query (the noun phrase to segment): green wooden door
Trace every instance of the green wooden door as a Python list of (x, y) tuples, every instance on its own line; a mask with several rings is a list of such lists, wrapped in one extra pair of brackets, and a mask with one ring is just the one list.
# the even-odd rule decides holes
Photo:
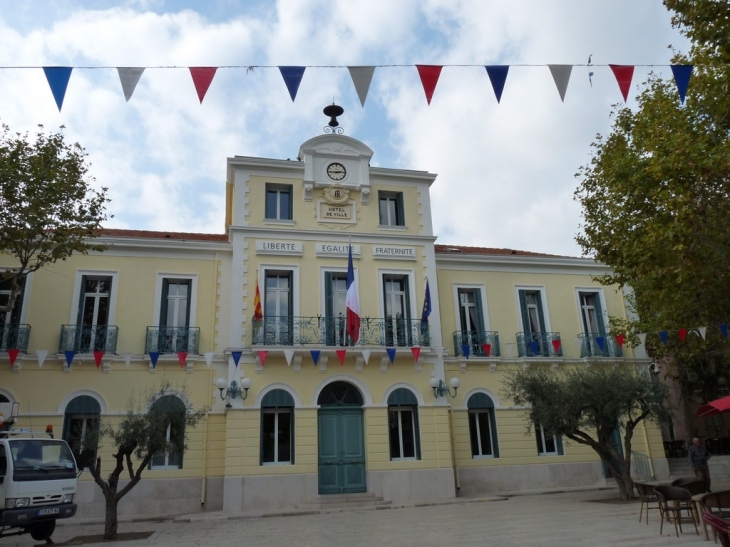
[(319, 410), (318, 418), (319, 458), (319, 494), (325, 494), (366, 492), (364, 443), (363, 428), (363, 416), (361, 408), (343, 408), (323, 408)]

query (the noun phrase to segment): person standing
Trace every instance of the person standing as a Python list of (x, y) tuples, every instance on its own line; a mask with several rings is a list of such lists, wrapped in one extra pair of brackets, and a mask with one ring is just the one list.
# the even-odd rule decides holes
[(696, 477), (704, 482), (707, 492), (711, 492), (710, 488), (711, 484), (710, 471), (709, 473), (708, 461), (711, 457), (711, 455), (707, 449), (701, 445), (699, 438), (696, 437), (692, 439), (692, 446), (690, 446), (688, 453), (691, 467)]

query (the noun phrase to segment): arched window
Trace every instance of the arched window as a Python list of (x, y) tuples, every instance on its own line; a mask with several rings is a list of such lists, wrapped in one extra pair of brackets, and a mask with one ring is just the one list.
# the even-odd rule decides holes
[(96, 456), (98, 445), (98, 430), (101, 410), (99, 402), (95, 398), (88, 395), (79, 395), (71, 400), (67, 405), (65, 411), (62, 438), (69, 444), (77, 463), (78, 469), (84, 469)]
[(484, 393), (474, 393), (467, 401), (469, 429), (473, 459), (484, 458), (495, 458), (499, 457), (498, 441), (494, 408), (494, 403), (490, 397)]
[(417, 460), (421, 458), (418, 425), (417, 400), (412, 391), (404, 388), (398, 388), (392, 392), (388, 398), (388, 424), (391, 461)]
[(292, 397), (287, 391), (280, 389), (274, 389), (265, 395), (261, 404), (261, 465), (294, 464), (294, 401)]
[(164, 395), (155, 401), (149, 409), (151, 423), (158, 423), (164, 430), (166, 448), (153, 454), (150, 464), (150, 469), (181, 469), (183, 465), (183, 455), (185, 440), (186, 406), (180, 398), (174, 395)]

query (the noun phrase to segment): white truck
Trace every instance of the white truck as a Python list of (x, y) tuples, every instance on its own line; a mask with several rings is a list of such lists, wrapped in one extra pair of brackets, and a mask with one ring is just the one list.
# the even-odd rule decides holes
[[(72, 451), (65, 441), (52, 438), (52, 430), (50, 436), (35, 434), (27, 430), (8, 430), (8, 422), (12, 423), (12, 418), (5, 420), (0, 433), (0, 538), (29, 533), (33, 539), (52, 543), (50, 538), (55, 529), (57, 519), (73, 517), (78, 506), (74, 503), (77, 483), (77, 467)], [(17, 405), (12, 411), (17, 416)]]

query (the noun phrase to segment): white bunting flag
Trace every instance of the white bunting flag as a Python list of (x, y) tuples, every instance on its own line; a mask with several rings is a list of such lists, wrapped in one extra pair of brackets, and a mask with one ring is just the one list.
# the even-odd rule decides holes
[(38, 350), (36, 351), (38, 360), (39, 368), (42, 367), (45, 360), (48, 354), (48, 350)]
[(124, 94), (126, 101), (129, 101), (143, 72), (144, 72), (145, 68), (137, 67), (119, 67), (117, 68)]
[(294, 356), (294, 350), (292, 349), (285, 349), (284, 352), (285, 357), (289, 366), (291, 366), (291, 363)]
[(554, 80), (562, 101), (564, 102), (565, 95), (569, 81), (572, 69), (572, 65), (548, 65)]
[(210, 368), (212, 361), (213, 355), (214, 357), (214, 352), (205, 352), (204, 355), (206, 364), (208, 368)]

